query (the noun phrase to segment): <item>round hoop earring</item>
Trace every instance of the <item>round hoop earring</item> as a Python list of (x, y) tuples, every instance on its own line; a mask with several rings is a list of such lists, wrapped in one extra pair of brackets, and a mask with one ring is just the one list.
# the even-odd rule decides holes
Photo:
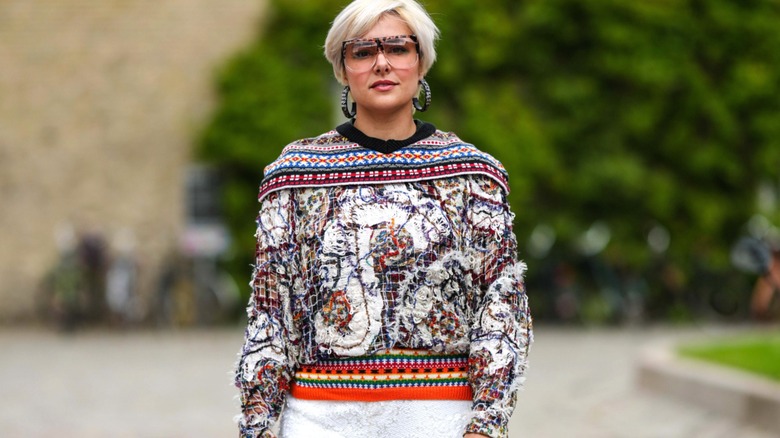
[(424, 93), (424, 104), (421, 105), (419, 100), (417, 96), (412, 99), (413, 107), (418, 111), (423, 112), (427, 110), (431, 102), (431, 92), (429, 84), (423, 79), (420, 79), (419, 83), (423, 93)]
[(356, 103), (353, 101), (351, 104), (351, 108), (348, 104), (349, 95), (350, 91), (350, 88), (347, 84), (344, 88), (341, 94), (341, 109), (345, 117), (351, 119), (355, 117), (357, 109), (356, 108)]

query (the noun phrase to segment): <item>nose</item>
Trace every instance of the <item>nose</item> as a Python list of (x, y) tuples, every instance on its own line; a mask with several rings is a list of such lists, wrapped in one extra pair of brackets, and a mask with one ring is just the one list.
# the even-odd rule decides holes
[(384, 71), (388, 71), (391, 66), (386, 57), (383, 50), (379, 50), (376, 55), (374, 69), (378, 72)]

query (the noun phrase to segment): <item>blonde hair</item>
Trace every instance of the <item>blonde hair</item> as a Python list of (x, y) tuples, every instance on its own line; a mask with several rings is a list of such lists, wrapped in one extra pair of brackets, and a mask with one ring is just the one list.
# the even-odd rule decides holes
[(435, 61), (436, 55), (434, 44), (439, 35), (439, 30), (423, 7), (416, 0), (355, 0), (343, 9), (334, 20), (326, 38), (324, 49), (325, 56), (332, 65), (335, 77), (342, 84), (347, 85), (346, 76), (342, 58), (342, 43), (347, 40), (364, 36), (384, 15), (391, 15), (396, 16), (406, 23), (417, 37), (420, 54), (419, 68), (423, 76), (427, 73)]

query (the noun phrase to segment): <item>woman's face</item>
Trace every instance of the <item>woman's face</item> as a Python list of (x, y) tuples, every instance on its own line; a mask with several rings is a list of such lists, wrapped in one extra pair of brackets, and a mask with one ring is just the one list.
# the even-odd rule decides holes
[[(353, 98), (357, 105), (357, 118), (362, 114), (369, 114), (376, 116), (391, 115), (396, 112), (405, 111), (412, 115), (411, 100), (418, 92), (418, 83), (421, 78), (419, 61), (410, 68), (398, 68), (389, 64), (381, 50), (376, 56), (376, 62), (372, 69), (365, 72), (357, 73), (346, 69), (346, 76)], [(399, 18), (391, 15), (384, 15), (362, 38), (378, 38), (392, 36), (413, 34), (411, 30), (406, 23)]]

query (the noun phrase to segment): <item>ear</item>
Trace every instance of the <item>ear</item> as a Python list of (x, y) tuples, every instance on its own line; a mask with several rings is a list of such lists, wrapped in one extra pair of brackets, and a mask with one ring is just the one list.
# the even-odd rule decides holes
[(342, 69), (340, 77), (341, 78), (337, 77), (338, 82), (343, 86), (348, 86), (349, 84), (348, 73), (345, 67), (342, 64)]

